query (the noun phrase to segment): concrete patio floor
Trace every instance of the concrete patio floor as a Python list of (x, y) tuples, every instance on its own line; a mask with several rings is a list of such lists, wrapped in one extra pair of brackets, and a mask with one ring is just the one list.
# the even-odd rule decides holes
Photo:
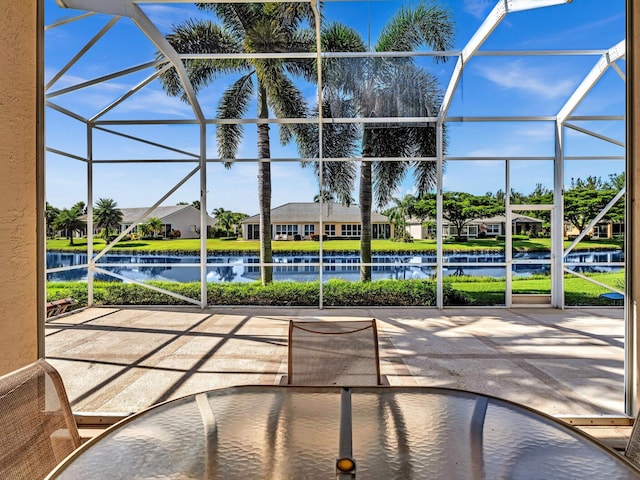
[(286, 373), (288, 320), (293, 319), (316, 320), (378, 318), (382, 372), (392, 385), (417, 385), (459, 388), (493, 395), (521, 403), (553, 415), (623, 414), (623, 353), (624, 333), (623, 310), (598, 308), (561, 310), (545, 309), (408, 309), (404, 308), (368, 309), (352, 308), (323, 310), (295, 308), (148, 308), (91, 308), (48, 321), (46, 325), (46, 357), (61, 372), (74, 412), (133, 413), (155, 403), (204, 390), (246, 384), (274, 384)]

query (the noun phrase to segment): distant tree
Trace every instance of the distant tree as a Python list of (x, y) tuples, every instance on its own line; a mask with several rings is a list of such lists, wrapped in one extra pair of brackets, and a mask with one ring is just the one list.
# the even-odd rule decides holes
[(46, 233), (48, 237), (52, 237), (55, 235), (55, 231), (54, 224), (57, 216), (59, 215), (60, 211), (59, 209), (54, 207), (47, 202), (46, 201), (45, 214)]
[[(573, 186), (565, 191), (564, 196), (564, 219), (581, 231), (583, 231), (588, 224), (595, 218), (614, 197), (619, 192), (611, 189), (603, 189), (603, 184), (595, 182), (584, 182), (578, 181), (572, 184)], [(615, 217), (620, 217), (624, 218), (624, 214), (622, 202), (618, 202), (620, 205), (608, 212), (603, 218), (609, 220)]]
[(199, 210), (201, 209), (201, 204), (200, 200), (195, 200), (190, 203), (183, 201), (178, 202), (176, 205), (190, 205)]
[(238, 231), (241, 225), (241, 222), (245, 219), (249, 217), (249, 215), (244, 213), (238, 212), (234, 212), (233, 217), (233, 223), (234, 233), (238, 234)]
[(216, 219), (219, 226), (225, 230), (227, 237), (228, 237), (231, 230), (235, 222), (235, 217), (233, 212), (229, 211), (223, 211)]
[(619, 191), (626, 186), (625, 173), (623, 172), (619, 174), (610, 174), (607, 182), (606, 183), (606, 187)]
[(411, 237), (407, 229), (407, 219), (410, 217), (413, 206), (416, 202), (416, 198), (412, 195), (408, 194), (401, 199), (393, 198), (395, 205), (383, 212), (394, 225), (394, 238), (404, 241), (410, 241)]
[(139, 223), (137, 226), (137, 230), (140, 235), (144, 237), (150, 236), (154, 235), (151, 227), (148, 223)]
[(572, 177), (570, 189), (578, 188), (582, 188), (594, 190), (601, 190), (606, 186), (600, 177), (593, 176), (589, 176), (585, 179), (581, 179), (579, 176), (577, 179)]
[(215, 218), (219, 217), (222, 214), (227, 211), (222, 207), (220, 207), (212, 210), (212, 213), (214, 217)]
[(96, 228), (101, 229), (101, 234), (104, 238), (108, 238), (113, 232), (118, 232), (123, 219), (123, 212), (117, 207), (117, 203), (112, 198), (100, 198), (94, 207), (93, 214), (93, 218)]
[(409, 212), (410, 216), (420, 219), (421, 222), (424, 222), (429, 218), (433, 219), (435, 216), (433, 209), (433, 205), (435, 204), (435, 194), (426, 193), (421, 196), (414, 199), (409, 208)]
[(161, 219), (157, 217), (151, 217), (147, 219), (146, 223), (148, 226), (151, 233), (155, 236), (162, 236), (162, 234), (163, 224)]
[(537, 183), (533, 191), (527, 197), (527, 203), (534, 204), (553, 204), (553, 191), (545, 187), (541, 183)]
[(232, 212), (221, 207), (213, 210), (212, 213), (216, 221), (218, 227), (224, 229), (228, 237), (231, 231), (232, 232), (237, 234), (237, 230), (243, 220), (249, 216), (248, 214), (237, 212)]
[(57, 230), (64, 230), (66, 235), (69, 239), (69, 245), (74, 245), (73, 240), (73, 236), (74, 232), (82, 230), (86, 225), (86, 221), (81, 220), (81, 212), (74, 208), (69, 209), (63, 209), (56, 217), (54, 224), (54, 228)]
[[(456, 227), (457, 231), (456, 239), (463, 239), (462, 234), (463, 228), (473, 220), (489, 217), (504, 211), (504, 205), (495, 199), (485, 196), (477, 196), (464, 192), (445, 192), (443, 195), (443, 201), (442, 216), (452, 225)], [(435, 194), (430, 194), (424, 199), (426, 208), (432, 218), (436, 218), (436, 198)]]
[[(539, 205), (549, 205), (553, 204), (553, 191), (545, 187), (541, 183), (537, 183), (533, 191), (528, 196), (524, 197), (524, 203)], [(541, 219), (545, 222), (547, 227), (549, 226), (551, 219), (551, 214), (549, 210), (532, 210), (525, 212), (528, 216)]]
[(84, 201), (80, 201), (75, 204), (71, 207), (79, 211), (81, 215), (86, 215), (87, 211), (86, 203)]
[(320, 203), (321, 199), (324, 203), (335, 203), (336, 199), (336, 194), (333, 192), (326, 190), (323, 191), (315, 195), (313, 199), (314, 203)]

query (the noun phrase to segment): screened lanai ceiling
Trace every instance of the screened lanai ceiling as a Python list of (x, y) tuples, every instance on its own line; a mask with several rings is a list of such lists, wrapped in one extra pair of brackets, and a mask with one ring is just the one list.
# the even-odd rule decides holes
[[(422, 46), (412, 51), (373, 51), (388, 16), (409, 2), (302, 2), (314, 11), (306, 27), (316, 33), (334, 22), (346, 23), (365, 40), (366, 52), (324, 51), (319, 41), (314, 51), (266, 51), (259, 53), (178, 53), (165, 38), (178, 25), (193, 19), (212, 17), (189, 2), (151, 1), (49, 0), (46, 4), (45, 66), (46, 70), (47, 202), (67, 207), (82, 199), (90, 206), (100, 197), (114, 197), (122, 207), (149, 206), (148, 213), (159, 205), (199, 199), (203, 208), (200, 228), (206, 228), (205, 212), (220, 206), (254, 215), (258, 210), (255, 164), (259, 161), (255, 125), (269, 123), (272, 133), (273, 207), (292, 201), (310, 201), (320, 188), (312, 169), (292, 168), (293, 162), (360, 161), (359, 157), (335, 157), (323, 151), (321, 137), (324, 126), (340, 124), (412, 125), (425, 122), (436, 127), (441, 138), (435, 153), (415, 158), (437, 164), (436, 192), (467, 189), (470, 182), (483, 191), (526, 189), (533, 179), (556, 193), (557, 200), (571, 177), (624, 172), (624, 2), (572, 2), (564, 0), (499, 0), (495, 2), (448, 1), (456, 27), (453, 49), (438, 52)], [(295, 79), (310, 114), (300, 117), (258, 119), (258, 102), (255, 96), (244, 115), (234, 119), (219, 120), (218, 107), (221, 92), (235, 80), (224, 71), (211, 83), (194, 86), (188, 78), (186, 62), (210, 59), (240, 61), (247, 57), (269, 60), (306, 59), (311, 63), (332, 61), (347, 64), (367, 57), (394, 63), (408, 57), (435, 76), (442, 94), (437, 108), (419, 117), (409, 111), (389, 117), (348, 112), (327, 116), (316, 108), (326, 82), (321, 73)], [(292, 144), (279, 145), (277, 138), (287, 134), (287, 125), (319, 125), (317, 156), (303, 158)], [(234, 167), (227, 171), (217, 147), (216, 130), (222, 123), (245, 126)], [(173, 68), (181, 81), (183, 97), (167, 96), (158, 77)], [(563, 251), (557, 250), (557, 288), (562, 289)], [(442, 248), (433, 266), (441, 279)], [(398, 196), (413, 188), (405, 183), (399, 187)], [(206, 304), (206, 299), (190, 299), (193, 303)], [(558, 217), (555, 232), (563, 231)], [(383, 157), (392, 162), (403, 158)], [(203, 240), (202, 257), (207, 258)]]

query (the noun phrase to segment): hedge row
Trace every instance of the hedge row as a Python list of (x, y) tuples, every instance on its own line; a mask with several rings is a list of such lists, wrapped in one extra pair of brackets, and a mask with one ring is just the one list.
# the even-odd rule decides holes
[[(323, 304), (327, 306), (436, 306), (436, 287), (434, 282), (427, 280), (412, 280), (381, 280), (367, 283), (332, 280), (325, 283), (323, 289)], [(319, 282), (276, 282), (264, 287), (258, 282), (251, 283), (208, 283), (208, 304), (213, 305), (301, 306), (319, 306)], [(106, 305), (189, 305), (189, 302), (134, 284), (110, 282), (95, 282), (94, 287), (94, 303)], [(86, 284), (78, 282), (56, 283), (48, 284), (48, 301), (69, 297), (76, 299), (79, 307), (87, 304), (87, 295)], [(150, 282), (148, 284), (191, 298), (199, 299), (200, 295), (200, 283)], [(444, 284), (444, 303), (451, 305), (466, 305), (471, 303), (467, 296)]]

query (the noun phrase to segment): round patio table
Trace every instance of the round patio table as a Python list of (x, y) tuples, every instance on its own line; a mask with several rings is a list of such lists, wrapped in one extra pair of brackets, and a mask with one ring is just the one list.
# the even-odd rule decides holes
[(210, 391), (163, 403), (127, 418), (85, 444), (57, 467), (47, 478), (52, 479), (301, 479), (487, 479), (640, 479), (640, 471), (619, 454), (579, 431), (546, 415), (508, 401), (464, 391), (424, 387), (325, 387), (245, 386)]

